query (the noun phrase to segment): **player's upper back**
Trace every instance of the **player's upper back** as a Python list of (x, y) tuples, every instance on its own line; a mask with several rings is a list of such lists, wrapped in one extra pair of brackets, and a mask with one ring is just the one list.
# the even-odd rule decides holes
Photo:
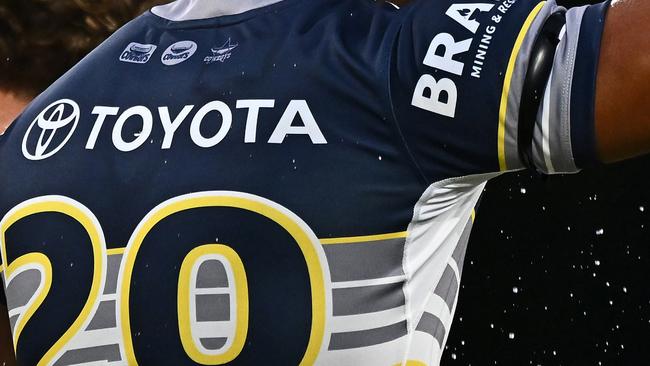
[[(221, 10), (220, 17), (192, 20), (195, 13), (182, 13), (184, 2), (146, 14), (124, 27), (37, 99), (17, 121), (2, 141), (3, 160), (0, 164), (24, 164), (32, 172), (29, 180), (69, 187), (78, 195), (84, 190), (96, 201), (100, 181), (106, 201), (146, 188), (146, 197), (158, 203), (172, 192), (186, 190), (188, 183), (249, 191), (265, 196), (283, 194), (301, 202), (296, 184), (327, 190), (324, 194), (349, 202), (346, 177), (360, 177), (359, 186), (376, 181), (392, 157), (391, 174), (411, 177), (419, 187), (423, 184), (404, 151), (392, 120), (387, 88), (390, 46), (392, 6), (362, 1), (304, 1), (288, 0), (247, 10), (248, 2)], [(8, 196), (23, 196), (18, 192), (35, 188), (16, 176), (3, 188), (11, 192)], [(58, 175), (53, 182), (51, 174), (73, 168), (75, 175)], [(360, 144), (368, 146), (367, 154), (354, 153)], [(190, 20), (174, 21), (159, 17), (156, 13), (170, 17)], [(5, 167), (20, 177), (24, 171)], [(135, 215), (143, 212), (124, 208)], [(275, 182), (264, 181), (269, 177), (278, 178)]]
[[(388, 337), (403, 346), (406, 333), (401, 262), (406, 228), (412, 217), (413, 207), (426, 186), (402, 144), (392, 119), (388, 100), (390, 37), (394, 37), (393, 6), (363, 1), (288, 1), (246, 2), (199, 11), (201, 19), (194, 19), (197, 3), (184, 1), (147, 13), (125, 26), (34, 101), (0, 141), (0, 168), (13, 174), (2, 182), (3, 241), (7, 300), (19, 361), (24, 364), (72, 364), (104, 360), (118, 364), (261, 363), (275, 365), (334, 363), (327, 349), (361, 352), (363, 347), (384, 343), (387, 339), (348, 338), (347, 331), (332, 324), (334, 316), (355, 316), (385, 308), (398, 313)], [(365, 281), (397, 276), (376, 295), (380, 303), (364, 310), (365, 293), (333, 295), (332, 282)], [(389, 234), (375, 249), (324, 250), (321, 241), (379, 235)], [(380, 254), (385, 257), (373, 270), (363, 269), (363, 263)], [(397, 347), (388, 351), (398, 363)], [(359, 327), (384, 327), (367, 322)]]

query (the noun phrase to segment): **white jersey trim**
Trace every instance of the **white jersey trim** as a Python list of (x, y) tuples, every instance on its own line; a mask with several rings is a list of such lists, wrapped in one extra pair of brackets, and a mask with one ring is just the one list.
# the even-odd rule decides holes
[[(405, 245), (403, 259), (403, 267), (406, 278), (403, 289), (405, 298), (408, 336), (402, 362), (417, 358), (422, 350), (417, 345), (416, 329), (423, 314), (432, 303), (441, 305), (434, 308), (432, 314), (442, 321), (446, 331), (439, 350), (443, 350), (453, 318), (458, 291), (452, 305), (439, 297), (435, 290), (442, 279), (445, 270), (453, 260), (452, 256), (488, 180), (502, 173), (491, 173), (446, 179), (432, 184), (423, 194), (415, 206), (412, 220), (408, 228), (408, 235)], [(432, 352), (430, 365), (439, 365), (440, 352)], [(460, 274), (457, 265), (451, 267), (456, 279), (456, 285), (460, 287)]]
[(281, 0), (178, 0), (169, 4), (158, 6), (151, 9), (152, 13), (160, 17), (173, 21), (183, 21), (205, 19), (231, 15), (235, 15), (283, 1)]

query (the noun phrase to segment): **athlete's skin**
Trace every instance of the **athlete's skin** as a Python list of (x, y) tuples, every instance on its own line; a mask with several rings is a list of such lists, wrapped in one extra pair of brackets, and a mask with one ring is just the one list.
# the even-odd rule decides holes
[[(595, 117), (597, 141), (600, 159), (604, 162), (613, 162), (650, 152), (650, 119), (647, 114), (650, 103), (650, 49), (650, 39), (647, 35), (650, 30), (650, 2), (643, 0), (622, 0), (614, 3), (607, 16), (600, 55), (596, 94), (596, 113)], [(10, 332), (5, 308), (0, 305), (0, 365), (14, 365)], [(10, 94), (0, 92), (0, 115), (1, 131), (20, 111), (22, 102), (14, 98)]]
[(0, 133), (4, 132), (15, 118), (18, 116), (31, 100), (31, 97), (19, 95), (13, 92), (0, 90)]
[(607, 15), (602, 42), (597, 83), (595, 123), (600, 160), (604, 162), (613, 162), (650, 152), (650, 118), (648, 118), (648, 105), (650, 105), (650, 61), (650, 38), (648, 34), (650, 27), (650, 2), (642, 0), (616, 0)]

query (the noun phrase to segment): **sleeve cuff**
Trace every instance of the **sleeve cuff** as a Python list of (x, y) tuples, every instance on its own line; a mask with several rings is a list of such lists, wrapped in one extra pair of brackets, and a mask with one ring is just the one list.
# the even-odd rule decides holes
[(595, 124), (596, 83), (602, 34), (604, 29), (605, 17), (611, 1), (606, 2), (587, 7), (584, 13), (580, 33), (580, 37), (577, 48), (575, 65), (573, 75), (573, 83), (571, 91), (570, 115), (571, 123), (571, 141), (573, 148), (573, 153), (576, 166), (582, 168), (592, 166), (599, 163), (596, 143)]
[(538, 116), (534, 134), (534, 147), (533, 151), (534, 161), (539, 170), (547, 174), (564, 173), (573, 173), (598, 162), (596, 146), (594, 119), (597, 67), (600, 51), (600, 44), (604, 23), (604, 17), (610, 2), (606, 2), (598, 5), (570, 8), (566, 14), (566, 24), (560, 35), (553, 67)]

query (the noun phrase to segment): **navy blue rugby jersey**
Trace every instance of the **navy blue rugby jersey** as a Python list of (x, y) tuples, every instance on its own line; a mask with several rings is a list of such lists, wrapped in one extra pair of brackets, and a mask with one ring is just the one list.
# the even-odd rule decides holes
[[(512, 0), (418, 0), (403, 8), (367, 0), (301, 0), (197, 1), (182, 0), (149, 11), (120, 30), (35, 100), (0, 139), (0, 239), (3, 280), (17, 357), (21, 365), (254, 365), (438, 365), (455, 310), (465, 250), (476, 204), (487, 179), (522, 167), (517, 154), (517, 119), (522, 85), (534, 40), (546, 18), (561, 9), (552, 1)], [(534, 132), (533, 157), (538, 169), (548, 173), (573, 172), (595, 161), (593, 123), (596, 69), (606, 4), (569, 10)]]

